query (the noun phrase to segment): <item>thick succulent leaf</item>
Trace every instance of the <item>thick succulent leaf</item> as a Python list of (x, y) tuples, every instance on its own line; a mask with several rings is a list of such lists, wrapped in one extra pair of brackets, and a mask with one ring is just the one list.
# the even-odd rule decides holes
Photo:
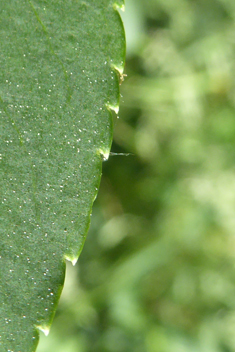
[(112, 136), (112, 109), (117, 111), (119, 100), (119, 76), (118, 69), (122, 73), (125, 50), (123, 28), (117, 8), (123, 6), (123, 1), (119, 0), (116, 5), (110, 0), (1, 0), (0, 105), (0, 216), (1, 221), (0, 244), (0, 352), (28, 352), (35, 351), (40, 329), (47, 333), (53, 318), (64, 281), (65, 259), (76, 262), (83, 245), (88, 228), (92, 204), (97, 194), (101, 173), (102, 160), (109, 154)]

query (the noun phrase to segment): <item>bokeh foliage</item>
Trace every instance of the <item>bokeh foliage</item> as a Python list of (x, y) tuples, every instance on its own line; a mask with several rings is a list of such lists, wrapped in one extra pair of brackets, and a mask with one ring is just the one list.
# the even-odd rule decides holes
[(68, 278), (57, 315), (49, 337), (42, 339), (38, 351), (97, 352), (235, 352), (235, 73), (235, 2), (231, 0), (148, 0), (126, 0), (127, 11), (123, 18), (126, 24), (128, 54), (126, 68), (127, 77), (122, 87), (123, 101), (120, 113), (120, 119), (116, 121), (113, 152), (133, 152), (133, 156), (112, 156), (103, 166), (103, 178), (99, 195), (94, 208), (91, 229), (83, 252), (75, 269), (68, 266)]

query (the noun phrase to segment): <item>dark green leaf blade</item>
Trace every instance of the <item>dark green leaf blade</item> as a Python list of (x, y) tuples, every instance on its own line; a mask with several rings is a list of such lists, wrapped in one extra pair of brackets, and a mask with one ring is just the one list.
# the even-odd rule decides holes
[[(89, 1), (63, 0), (40, 1), (11, 0), (1, 3), (1, 40), (2, 46), (0, 56), (1, 69), (0, 90), (0, 183), (1, 209), (0, 276), (0, 350), (4, 352), (29, 352), (34, 351), (38, 342), (38, 329), (48, 332), (63, 285), (66, 258), (75, 263), (82, 248), (89, 224), (92, 204), (97, 194), (100, 179), (102, 158), (109, 153), (112, 137), (112, 117), (110, 109), (118, 110), (119, 98), (119, 79), (117, 70), (122, 71), (125, 52), (123, 27), (118, 13), (110, 0)], [(117, 6), (121, 7), (123, 3), (119, 1)]]

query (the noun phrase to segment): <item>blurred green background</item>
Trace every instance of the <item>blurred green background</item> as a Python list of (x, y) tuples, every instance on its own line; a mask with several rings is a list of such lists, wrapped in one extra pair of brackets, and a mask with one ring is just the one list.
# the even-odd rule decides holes
[(235, 0), (126, 0), (126, 12), (122, 14), (126, 28), (127, 46), (126, 78), (121, 88), (122, 94), (119, 117), (115, 122), (113, 152), (134, 153), (130, 156), (111, 156), (103, 166), (103, 175), (99, 195), (94, 206), (91, 226), (84, 249), (75, 268), (68, 264), (66, 283), (49, 337), (42, 336), (37, 352), (235, 352)]

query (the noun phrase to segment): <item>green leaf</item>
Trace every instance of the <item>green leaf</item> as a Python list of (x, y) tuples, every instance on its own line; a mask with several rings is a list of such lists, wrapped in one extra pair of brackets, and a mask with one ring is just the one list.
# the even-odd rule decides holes
[(38, 329), (48, 333), (63, 285), (66, 259), (75, 264), (82, 249), (89, 224), (92, 204), (96, 196), (100, 180), (102, 160), (108, 157), (112, 139), (112, 110), (118, 111), (119, 97), (119, 76), (123, 70), (125, 51), (124, 31), (117, 8), (123, 6), (123, 0), (119, 0), (115, 5), (109, 0), (1, 0), (0, 105), (0, 215), (1, 223), (0, 262), (0, 352), (28, 352), (35, 351), (38, 341)]

